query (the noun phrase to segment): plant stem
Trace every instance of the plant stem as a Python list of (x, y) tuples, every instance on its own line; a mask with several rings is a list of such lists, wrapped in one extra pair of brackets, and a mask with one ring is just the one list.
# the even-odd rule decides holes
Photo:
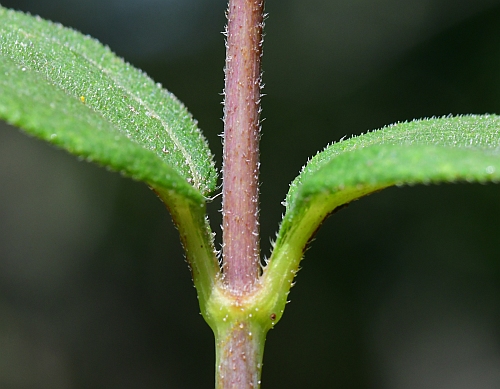
[(225, 72), (223, 186), (223, 268), (226, 286), (235, 294), (242, 294), (251, 290), (258, 279), (260, 272), (258, 181), (259, 163), (260, 100), (262, 39), (264, 0), (230, 0), (228, 9), (227, 46)]
[(229, 0), (225, 74), (224, 130), (223, 179), (223, 269), (224, 279), (221, 292), (231, 301), (229, 308), (231, 312), (213, 327), (216, 339), (216, 389), (257, 389), (260, 384), (263, 350), (267, 329), (261, 328), (252, 318), (252, 314), (245, 314), (245, 308), (239, 303), (254, 291), (260, 275), (259, 217), (258, 182), (259, 171), (260, 105), (262, 40), (264, 0)]
[(258, 389), (260, 386), (260, 381), (262, 366), (262, 362), (266, 331), (261, 328), (258, 324), (252, 321), (239, 321), (237, 320), (232, 322), (227, 326), (220, 328), (216, 335), (216, 389)]

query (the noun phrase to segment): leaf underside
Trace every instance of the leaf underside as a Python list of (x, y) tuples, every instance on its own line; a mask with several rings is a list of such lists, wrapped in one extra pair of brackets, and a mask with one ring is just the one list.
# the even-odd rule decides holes
[(38, 18), (0, 7), (0, 118), (42, 139), (48, 141), (88, 160), (94, 161), (135, 179), (143, 181), (158, 189), (170, 190), (200, 202), (216, 188), (217, 175), (209, 148), (196, 123), (180, 101), (143, 73), (125, 62), (95, 40), (72, 30)]
[[(292, 184), (286, 199), (286, 212), (276, 243), (277, 247), (293, 235), (305, 244), (326, 216), (336, 208), (360, 197), (393, 185), (422, 184), (463, 181), (468, 182), (496, 182), (500, 180), (500, 117), (495, 115), (469, 115), (463, 116), (428, 119), (396, 124), (333, 144), (312, 158)], [(291, 229), (308, 234), (301, 239), (290, 233)]]

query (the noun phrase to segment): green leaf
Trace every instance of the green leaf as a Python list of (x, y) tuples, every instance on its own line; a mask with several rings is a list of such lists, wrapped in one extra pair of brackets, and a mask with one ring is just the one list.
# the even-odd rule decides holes
[(200, 306), (204, 306), (220, 270), (213, 245), (213, 238), (206, 218), (205, 197), (216, 189), (217, 175), (209, 148), (196, 123), (183, 105), (171, 94), (140, 71), (125, 62), (95, 40), (74, 31), (41, 19), (0, 7), (0, 118), (23, 129), (28, 133), (50, 142), (90, 161), (94, 161), (151, 186), (168, 207), (180, 233), (200, 298)]
[(0, 7), (0, 118), (36, 136), (63, 148), (72, 153), (103, 165), (162, 190), (172, 190), (199, 203), (216, 188), (217, 175), (209, 148), (196, 123), (183, 105), (171, 94), (140, 71), (125, 62), (95, 40), (57, 24)]
[(272, 279), (272, 294), (282, 296), (278, 298), (283, 305), (307, 243), (323, 221), (330, 213), (355, 199), (393, 185), (422, 184), (463, 181), (470, 182), (500, 181), (500, 117), (494, 115), (472, 116), (450, 117), (401, 123), (333, 144), (310, 160), (301, 173), (292, 183), (286, 199), (286, 211), (270, 262), (265, 272), (265, 276)]
[(318, 154), (306, 165), (301, 173), (292, 183), (286, 200), (288, 214), (294, 218), (314, 196), (328, 194), (331, 198), (332, 210), (359, 197), (358, 191), (366, 192), (368, 188), (373, 187), (378, 189), (393, 185), (446, 182), (450, 182), (459, 180), (481, 182), (498, 180), (500, 176), (500, 117), (495, 115), (469, 115), (463, 116), (421, 120), (395, 124), (382, 129), (333, 144)]

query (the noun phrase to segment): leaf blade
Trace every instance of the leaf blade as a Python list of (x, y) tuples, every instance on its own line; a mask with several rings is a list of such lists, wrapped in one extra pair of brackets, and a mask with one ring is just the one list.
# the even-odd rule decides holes
[[(74, 153), (101, 163), (132, 177), (162, 188), (176, 190), (182, 187), (182, 192), (200, 200), (200, 195), (207, 195), (215, 190), (217, 176), (210, 151), (195, 122), (182, 104), (174, 96), (154, 83), (151, 79), (116, 56), (111, 51), (90, 38), (56, 24), (0, 7), (0, 54), (2, 66), (0, 73), (0, 114), (3, 119)], [(23, 103), (31, 105), (30, 110), (22, 109)], [(69, 114), (75, 115), (72, 121), (67, 118)], [(69, 102), (64, 103), (64, 95)]]
[(326, 217), (336, 209), (354, 200), (393, 185), (465, 181), (470, 182), (500, 182), (500, 117), (494, 115), (466, 116), (399, 123), (383, 129), (333, 144), (310, 160), (299, 176), (292, 183), (286, 201), (286, 210), (269, 263), (264, 272), (269, 286), (269, 296), (276, 300), (277, 307), (284, 307), (290, 287), (307, 244)]
[(286, 200), (287, 208), (284, 223), (288, 223), (287, 219), (295, 219), (294, 215), (300, 211), (302, 201), (319, 194), (332, 196), (331, 203), (327, 208), (329, 213), (335, 208), (366, 194), (393, 185), (439, 182), (468, 181), (497, 181), (500, 177), (500, 117), (495, 115), (470, 115), (464, 116), (428, 119), (395, 124), (388, 127), (333, 144), (312, 158), (292, 184)]
[[(396, 146), (421, 146), (428, 147), (432, 146), (466, 150), (479, 150), (490, 153), (497, 153), (500, 149), (500, 117), (493, 115), (469, 115), (463, 116), (418, 120), (402, 123), (397, 123), (376, 131), (371, 132), (333, 144), (315, 156), (304, 168), (300, 175), (293, 181), (286, 200), (288, 204), (293, 204), (297, 193), (303, 182), (307, 180), (327, 164), (332, 162), (337, 157), (347, 153), (377, 145)], [(347, 173), (344, 177), (348, 177)]]

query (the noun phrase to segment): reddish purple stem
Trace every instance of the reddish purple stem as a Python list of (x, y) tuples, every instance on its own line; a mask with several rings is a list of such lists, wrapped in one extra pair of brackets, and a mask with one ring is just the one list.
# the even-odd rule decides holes
[(224, 136), (223, 175), (223, 263), (226, 283), (234, 293), (240, 294), (251, 290), (260, 273), (259, 222), (259, 191), (258, 187), (259, 163), (260, 99), (262, 42), (264, 0), (230, 0), (228, 13), (227, 46), (225, 73)]

